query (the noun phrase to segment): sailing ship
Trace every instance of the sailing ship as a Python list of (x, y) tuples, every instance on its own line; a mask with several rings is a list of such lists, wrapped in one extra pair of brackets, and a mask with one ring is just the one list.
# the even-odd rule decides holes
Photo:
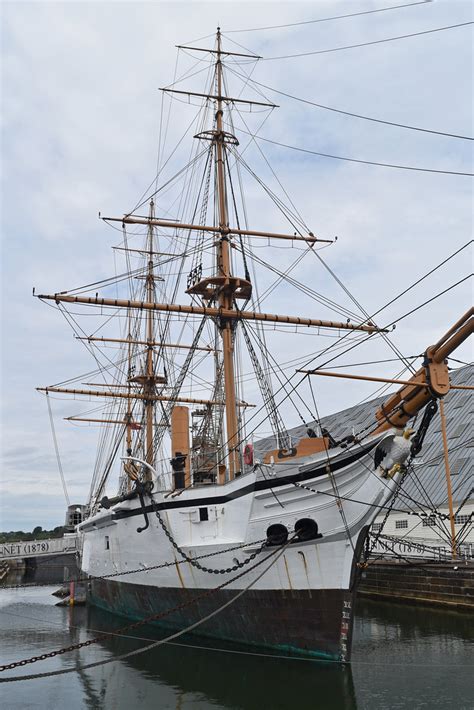
[[(426, 354), (422, 365), (378, 410), (375, 419), (339, 442), (319, 425), (318, 414), (301, 416), (307, 432), (295, 440), (284, 423), (290, 408), (299, 404), (309, 410), (307, 384), (315, 372), (309, 368), (288, 379), (267, 342), (268, 328), (292, 328), (292, 341), (303, 329), (340, 338), (386, 336), (385, 331), (364, 315), (329, 319), (263, 312), (250, 264), (271, 265), (271, 256), (261, 260), (253, 251), (253, 243), (287, 243), (301, 247), (298, 259), (315, 251), (323, 240), (297, 226), (290, 234), (251, 228), (238, 217), (245, 204), (237, 199), (238, 168), (244, 164), (233, 127), (232, 110), (239, 105), (261, 110), (274, 105), (226, 95), (223, 58), (251, 56), (223, 50), (220, 29), (213, 49), (207, 50), (214, 57), (212, 75), (205, 93), (165, 89), (176, 97), (202, 101), (195, 153), (187, 167), (192, 176), (177, 192), (178, 201), (195, 194), (188, 214), (172, 204), (166, 212), (163, 197), (183, 173), (154, 188), (145, 216), (136, 209), (120, 217), (102, 219), (122, 232), (127, 271), (101, 284), (116, 289), (114, 296), (98, 294), (98, 282), (73, 291), (37, 295), (41, 300), (52, 301), (67, 315), (67, 305), (94, 310), (106, 328), (89, 335), (75, 328), (78, 339), (98, 358), (97, 347), (118, 347), (118, 358), (101, 360), (97, 372), (106, 382), (79, 387), (54, 385), (39, 390), (100, 399), (100, 411), (69, 418), (100, 425), (99, 462), (94, 472), (86, 518), (76, 527), (81, 540), (81, 569), (89, 579), (89, 603), (132, 619), (150, 618), (179, 629), (195, 628), (201, 635), (347, 663), (350, 658), (354, 602), (364, 546), (373, 518), (388, 506), (406, 474), (406, 458), (421, 448), (422, 426), (411, 441), (407, 425), (417, 413), (430, 408), (451, 389), (446, 357), (473, 332), (473, 312), (466, 313)], [(250, 362), (262, 401), (258, 406), (245, 401), (243, 368)], [(289, 271), (275, 271), (279, 282), (300, 286)], [(257, 440), (262, 425), (274, 435), (263, 447)], [(118, 488), (112, 498), (104, 493), (116, 474)], [(146, 241), (138, 249), (130, 243), (142, 234)], [(119, 323), (122, 330), (109, 335), (109, 328)], [(144, 261), (132, 269), (134, 258)], [(305, 295), (316, 293), (306, 286)]]

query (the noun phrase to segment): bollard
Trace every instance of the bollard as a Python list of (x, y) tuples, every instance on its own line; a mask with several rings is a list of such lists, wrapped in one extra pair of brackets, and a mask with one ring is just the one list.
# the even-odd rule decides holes
[(74, 605), (75, 584), (73, 580), (72, 581), (70, 582), (69, 593), (69, 605), (72, 606)]

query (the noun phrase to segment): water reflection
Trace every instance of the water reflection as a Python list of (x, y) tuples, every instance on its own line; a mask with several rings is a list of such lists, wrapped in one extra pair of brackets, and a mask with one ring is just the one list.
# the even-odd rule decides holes
[[(139, 695), (141, 707), (180, 708), (192, 704), (193, 708), (217, 707), (222, 708), (244, 708), (250, 710), (262, 710), (268, 708), (293, 708), (296, 701), (299, 708), (326, 708), (330, 710), (356, 710), (355, 695), (350, 668), (335, 664), (234, 653), (230, 650), (244, 650), (241, 646), (220, 646), (220, 651), (207, 650), (201, 646), (213, 646), (213, 641), (187, 638), (185, 645), (167, 645), (145, 654), (132, 657), (120, 663), (120, 669), (116, 668), (114, 672), (107, 666), (94, 672), (97, 681), (100, 672), (100, 692), (106, 707), (127, 708)], [(122, 625), (124, 621), (90, 608), (88, 622), (90, 627), (111, 630)], [(103, 645), (110, 653), (120, 654), (147, 642), (111, 637)], [(144, 638), (157, 638), (157, 628), (145, 627), (135, 633)]]
[(474, 682), (472, 670), (474, 666), (474, 620), (472, 614), (462, 613), (420, 606), (418, 607), (359, 599), (357, 603), (352, 667), (357, 701), (359, 709), (400, 710), (411, 708), (472, 710), (474, 706)]
[(37, 663), (15, 672), (40, 672), (72, 667), (76, 672), (51, 678), (1, 685), (2, 706), (11, 710), (32, 710), (61, 707), (70, 710), (116, 708), (120, 710), (191, 710), (219, 709), (224, 710), (314, 710), (448, 710), (473, 710), (474, 627), (472, 615), (427, 608), (359, 600), (357, 605), (352, 669), (326, 663), (230, 653), (235, 647), (224, 646), (217, 652), (202, 647), (215, 645), (213, 641), (188, 639), (185, 645), (168, 645), (147, 653), (88, 670), (81, 670), (80, 665), (120, 654), (145, 645), (161, 633), (156, 627), (141, 627), (132, 633), (139, 639), (116, 637), (113, 632), (127, 622), (121, 618), (85, 607), (55, 608), (51, 590), (0, 591), (0, 664), (35, 655), (94, 637), (101, 629), (112, 634), (105, 641), (82, 650)]

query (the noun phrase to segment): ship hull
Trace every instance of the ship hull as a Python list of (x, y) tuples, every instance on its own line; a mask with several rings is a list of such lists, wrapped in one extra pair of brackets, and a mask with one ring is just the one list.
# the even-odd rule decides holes
[[(391, 497), (397, 485), (397, 477), (385, 481), (370, 468), (373, 442), (356, 453), (339, 449), (333, 452), (330, 465), (336, 472), (338, 496), (334, 493), (334, 481), (327, 471), (326, 455), (283, 465), (271, 479), (255, 471), (225, 485), (206, 489), (196, 487), (177, 494), (160, 492), (142, 502), (128, 500), (90, 518), (78, 527), (82, 536), (82, 571), (90, 577), (89, 603), (132, 619), (145, 619), (160, 614), (159, 622), (169, 627), (186, 630), (228, 602), (228, 607), (196, 626), (195, 633), (225, 640), (343, 662), (350, 660), (354, 592), (357, 576), (357, 562), (370, 525), (378, 511)], [(288, 532), (287, 544), (261, 545), (274, 527)], [(308, 540), (297, 533), (303, 521), (316, 523)], [(338, 495), (345, 504), (339, 508)]]
[[(189, 627), (207, 616), (226, 603), (230, 601), (232, 605), (195, 629), (200, 636), (265, 648), (284, 653), (336, 661), (349, 661), (350, 655), (354, 594), (347, 590), (334, 589), (314, 590), (249, 590), (232, 603), (236, 591), (223, 589), (203, 598), (208, 589), (157, 588), (146, 585), (124, 583), (107, 580), (92, 580), (88, 600), (95, 606), (125, 617), (138, 620), (157, 614), (167, 613), (164, 618), (154, 622), (164, 629), (181, 629)], [(180, 610), (170, 613), (166, 612), (181, 606)]]

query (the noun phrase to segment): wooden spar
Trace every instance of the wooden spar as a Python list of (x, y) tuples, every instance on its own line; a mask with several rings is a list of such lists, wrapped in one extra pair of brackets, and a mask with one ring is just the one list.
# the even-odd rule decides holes
[[(129, 342), (127, 349), (128, 372), (127, 385), (127, 390), (128, 394), (132, 394), (132, 382), (130, 381), (132, 373), (132, 348)], [(126, 430), (126, 448), (127, 456), (131, 456), (133, 452), (133, 442), (132, 427), (127, 425)], [(133, 401), (129, 398), (126, 403), (126, 417), (129, 423), (132, 419), (132, 415)], [(128, 310), (128, 338), (131, 339), (132, 327), (132, 312)], [(131, 488), (131, 480), (129, 476), (127, 476), (127, 487), (129, 492)]]
[[(401, 428), (432, 399), (441, 399), (448, 393), (450, 388), (472, 389), (468, 386), (462, 385), (457, 386), (451, 385), (446, 358), (463, 342), (474, 332), (474, 309), (470, 308), (437, 342), (426, 350), (423, 365), (413, 376), (409, 382), (387, 399), (379, 408), (375, 415), (379, 423), (374, 433), (377, 434), (392, 427)], [(425, 384), (420, 385), (420, 381)]]
[[(112, 249), (143, 254), (149, 254), (150, 252), (144, 249), (135, 249), (123, 247), (112, 246)], [(153, 251), (153, 256), (169, 256), (178, 258), (184, 256), (178, 252), (177, 254), (169, 252), (159, 252)]]
[(34, 294), (40, 299), (53, 300), (57, 302), (78, 303), (86, 305), (108, 306), (117, 308), (148, 309), (181, 314), (195, 314), (234, 320), (250, 320), (313, 327), (329, 328), (343, 330), (363, 331), (368, 333), (387, 332), (372, 325), (362, 325), (318, 319), (245, 311), (232, 310), (224, 307), (218, 308), (189, 306), (174, 304), (152, 303), (119, 299), (112, 299), (92, 297), (71, 296), (61, 293), (56, 294)]
[(318, 238), (311, 234), (307, 236), (301, 236), (250, 230), (244, 230), (233, 228), (228, 226), (223, 230), (215, 226), (206, 226), (194, 224), (185, 224), (173, 221), (156, 219), (151, 220), (146, 217), (137, 217), (126, 216), (122, 217), (101, 217), (106, 222), (113, 221), (128, 224), (136, 224), (147, 225), (151, 223), (155, 226), (166, 228), (181, 229), (187, 231), (205, 231), (213, 233), (220, 233), (244, 236), (249, 236), (296, 241), (302, 241), (312, 245), (317, 242), (326, 243), (333, 243), (333, 240), (323, 239)]
[(95, 423), (116, 424), (120, 424), (126, 426), (131, 429), (141, 428), (141, 424), (137, 422), (130, 421), (124, 420), (102, 419), (88, 418), (84, 418), (73, 416), (63, 418), (66, 421), (71, 421), (90, 422)]
[[(102, 342), (123, 343), (145, 345), (150, 344), (145, 340), (135, 340), (131, 338), (123, 338), (125, 339), (115, 338), (98, 337), (88, 336), (84, 337), (76, 336), (76, 339), (81, 340), (86, 340), (90, 342)], [(158, 347), (184, 349), (191, 349), (192, 346), (188, 345), (153, 341), (151, 345)], [(214, 348), (207, 346), (193, 348), (196, 350), (208, 352), (214, 352)]]
[[(225, 51), (221, 49), (220, 53), (227, 56), (237, 56), (250, 58), (255, 59), (261, 59), (262, 57), (258, 55), (250, 54), (245, 54)], [(182, 45), (176, 45), (176, 48), (204, 52), (212, 53), (216, 53), (219, 51), (215, 49), (198, 48), (190, 46)], [(160, 89), (164, 91), (167, 89)]]
[[(405, 380), (386, 378), (359, 375), (344, 373), (340, 373), (318, 370), (310, 370), (300, 369), (295, 372), (311, 375), (327, 376), (331, 377), (366, 381), (399, 384), (429, 388), (430, 385), (426, 382), (414, 380)], [(450, 385), (451, 390), (452, 389), (474, 390), (474, 386)]]
[(183, 95), (194, 96), (201, 98), (207, 98), (212, 100), (216, 100), (218, 104), (227, 101), (234, 103), (244, 103), (250, 105), (264, 106), (270, 108), (277, 108), (278, 106), (272, 103), (265, 103), (224, 96), (219, 93), (219, 95), (213, 95), (209, 94), (178, 90), (172, 89), (162, 88), (159, 90), (169, 93), (174, 93)]
[(394, 379), (358, 375), (356, 375), (345, 373), (338, 373), (326, 371), (310, 370), (300, 369), (295, 372), (311, 375), (315, 375), (357, 380), (388, 383), (411, 385), (418, 385), (424, 387), (428, 387), (427, 383), (421, 381), (411, 382), (413, 381)]
[[(153, 343), (154, 341), (154, 310), (148, 310), (146, 319), (147, 337), (146, 368), (146, 377), (143, 388), (145, 405), (146, 446), (145, 459), (150, 467), (154, 468), (154, 435), (153, 426), (155, 401), (151, 397), (156, 394), (156, 381), (154, 375), (155, 368)], [(146, 291), (148, 302), (155, 302), (155, 284), (153, 257), (153, 233), (154, 227), (149, 224), (148, 231), (148, 269), (146, 279)], [(154, 218), (154, 204), (153, 199), (150, 200), (149, 215), (150, 220)], [(151, 481), (152, 479), (151, 469), (146, 467), (145, 478)]]
[(442, 363), (449, 355), (454, 350), (471, 334), (474, 332), (474, 309), (472, 309), (464, 315), (465, 322), (456, 332), (451, 334), (449, 338), (445, 337), (445, 341), (437, 347), (433, 346), (430, 350), (434, 352), (432, 356), (435, 363)]
[(90, 387), (105, 387), (125, 389), (129, 389), (130, 385), (133, 384), (137, 384), (138, 386), (138, 383), (132, 383), (128, 382), (124, 384), (108, 383), (81, 382), (81, 384)]
[[(217, 244), (217, 275), (226, 278), (231, 278), (230, 245), (226, 237), (228, 233), (227, 196), (226, 191), (224, 153), (225, 147), (223, 139), (222, 73), (221, 50), (221, 36), (219, 28), (217, 34), (217, 56), (216, 67), (217, 89), (216, 134), (214, 138), (214, 143), (216, 156), (218, 213), (220, 238)], [(234, 364), (234, 352), (233, 331), (230, 319), (220, 323), (220, 329), (223, 346), (223, 357), (226, 425), (229, 472), (229, 480), (233, 479), (240, 468), (237, 448), (239, 443)], [(218, 296), (219, 310), (225, 310), (234, 313), (232, 292), (221, 289)]]
[[(144, 400), (148, 398), (148, 395), (134, 392), (129, 394), (124, 392), (112, 392), (52, 387), (37, 387), (37, 391), (49, 393), (53, 392), (77, 395), (117, 398), (122, 399), (137, 399)], [(186, 398), (174, 398), (162, 395), (151, 395), (153, 401), (172, 401), (178, 403), (201, 404), (215, 406), (220, 406), (225, 403), (219, 401), (202, 399)], [(245, 402), (238, 402), (237, 406), (244, 408), (252, 408), (256, 406)]]
[(474, 307), (471, 307), (440, 339), (439, 341), (432, 346), (435, 351), (438, 351), (438, 357), (439, 355), (439, 349), (446, 343), (447, 339), (451, 337), (457, 331), (474, 315)]
[(442, 399), (440, 401), (440, 414), (444, 456), (447, 489), (450, 523), (451, 537), (452, 559), (456, 558), (456, 540), (454, 520), (451, 479), (448, 450), (448, 445), (446, 427), (446, 419), (444, 409), (444, 403)]

